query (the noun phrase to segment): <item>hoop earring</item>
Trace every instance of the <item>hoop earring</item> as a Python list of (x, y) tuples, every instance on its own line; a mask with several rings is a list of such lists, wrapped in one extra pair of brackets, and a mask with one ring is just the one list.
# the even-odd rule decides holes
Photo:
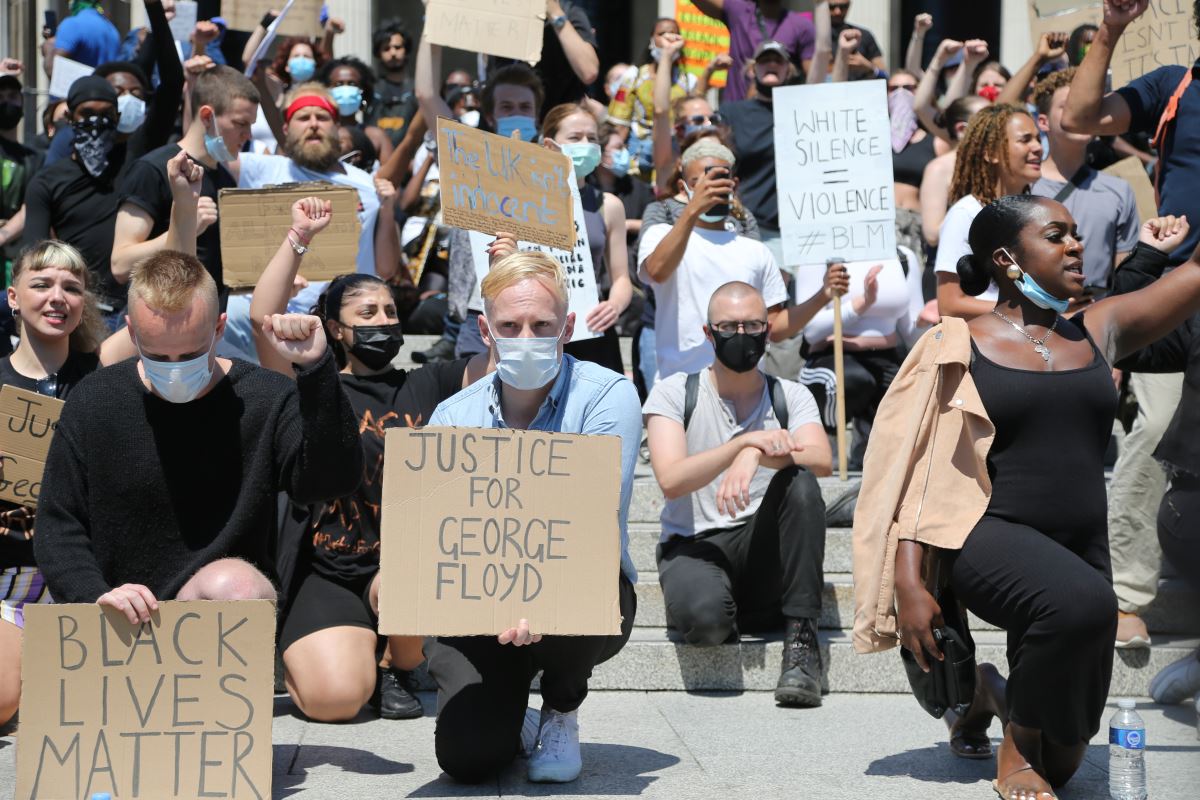
[(1011, 280), (1015, 282), (1023, 275), (1022, 270), (1016, 264), (1012, 264), (1006, 268), (1006, 276)]

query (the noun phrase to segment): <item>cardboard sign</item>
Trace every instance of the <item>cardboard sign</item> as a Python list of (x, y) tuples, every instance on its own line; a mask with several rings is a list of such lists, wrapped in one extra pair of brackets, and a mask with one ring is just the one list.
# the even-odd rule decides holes
[[(699, 78), (713, 58), (730, 50), (730, 36), (728, 28), (719, 20), (706, 15), (693, 3), (686, 0), (676, 0), (674, 17), (677, 21), (685, 44), (680, 62), (683, 69)], [(727, 70), (722, 70), (714, 73), (708, 84), (713, 88), (724, 88), (727, 80)]]
[(231, 288), (252, 288), (283, 241), (291, 225), (291, 206), (299, 199), (315, 195), (332, 202), (333, 218), (329, 225), (314, 238), (311, 248), (303, 257), (301, 274), (310, 281), (326, 280), (355, 270), (361, 227), (357, 214), (359, 198), (355, 189), (321, 182), (289, 184), (258, 189), (221, 189), (218, 198), (224, 283)]
[(35, 605), (26, 606), (22, 661), (21, 724), (15, 797), (19, 800), (73, 800), (107, 792), (115, 799), (224, 797), (233, 800), (264, 800), (271, 797), (275, 605), (268, 601), (214, 602), (163, 602), (149, 625), (130, 625), (122, 613), (93, 604)]
[(621, 627), (618, 590), (619, 563), (620, 445), (619, 438), (517, 430), (431, 427), (387, 429), (381, 526), (380, 632), (391, 635), (497, 635), (527, 618), (533, 633), (563, 635), (615, 635)]
[(543, 0), (429, 0), (425, 10), (424, 36), (433, 44), (536, 64), (540, 61), (545, 27), (545, 4)]
[[(588, 330), (585, 323), (586, 316), (599, 302), (599, 298), (590, 246), (584, 221), (581, 199), (577, 185), (572, 181), (574, 200), (574, 219), (576, 230), (575, 247), (569, 251), (529, 242), (518, 241), (518, 250), (544, 252), (557, 260), (563, 268), (567, 281), (569, 296), (568, 311), (575, 313), (576, 318), (572, 342), (599, 337), (604, 334)], [(486, 249), (493, 236), (475, 231), (470, 231), (469, 236), (477, 283), (476, 290), (488, 273), (490, 266)]]
[(173, 38), (176, 42), (189, 42), (197, 22), (198, 6), (196, 0), (176, 0), (173, 18), (168, 22)]
[(520, 239), (571, 251), (576, 241), (572, 194), (574, 182), (572, 163), (568, 156), (531, 143), (492, 134), (440, 117), (437, 124), (441, 206), (445, 224), (494, 235), (498, 231), (512, 232)]
[(250, 77), (254, 76), (259, 61), (266, 56), (284, 24), (286, 23), (291, 10), (295, 5), (295, 0), (288, 0), (277, 16), (267, 28), (265, 34), (249, 60), (245, 64), (244, 74)]
[[(277, 34), (283, 36), (321, 37), (323, 33), (323, 27), (320, 21), (320, 15), (324, 0), (295, 0), (293, 7), (278, 29)], [(254, 31), (267, 11), (272, 8), (280, 8), (279, 4), (264, 0), (222, 0), (221, 7), (223, 16), (231, 30)]]
[(1102, 171), (1106, 174), (1123, 179), (1129, 183), (1133, 189), (1139, 217), (1142, 223), (1158, 216), (1157, 207), (1153, 184), (1140, 159), (1130, 156), (1109, 166)]
[(63, 99), (67, 97), (71, 86), (77, 79), (93, 74), (94, 68), (85, 64), (80, 63), (61, 55), (56, 55), (52, 63), (52, 74), (48, 91), (50, 96)]
[(0, 451), (3, 455), (3, 464), (0, 470), (0, 498), (33, 508), (37, 505), (47, 453), (63, 406), (63, 401), (13, 386), (5, 385), (0, 388)]
[(777, 90), (774, 99), (776, 181), (779, 188), (778, 206), (786, 266), (822, 264), (832, 256), (848, 262), (896, 258), (895, 217), (890, 126), (884, 81), (871, 81), (789, 87)]

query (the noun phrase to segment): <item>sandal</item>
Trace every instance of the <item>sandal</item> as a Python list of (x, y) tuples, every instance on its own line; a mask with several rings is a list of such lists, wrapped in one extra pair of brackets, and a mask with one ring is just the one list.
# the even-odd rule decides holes
[(987, 760), (994, 757), (994, 753), (987, 728), (991, 721), (990, 716), (982, 730), (966, 730), (962, 723), (962, 718), (957, 718), (951, 721), (951, 714), (947, 713), (946, 719), (950, 734), (949, 747), (952, 753), (957, 757), (970, 760)]
[[(1057, 796), (1053, 791), (1022, 788), (1002, 787), (1000, 780), (993, 780), (992, 787), (1002, 800), (1058, 800)], [(1010, 773), (1003, 779), (1006, 784), (1014, 776), (1025, 771), (1031, 771), (1037, 774), (1031, 765), (1027, 764)]]

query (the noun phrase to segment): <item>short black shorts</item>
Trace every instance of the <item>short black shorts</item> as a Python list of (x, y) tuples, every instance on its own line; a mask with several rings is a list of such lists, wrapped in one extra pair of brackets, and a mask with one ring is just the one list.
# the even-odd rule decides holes
[(329, 628), (341, 626), (355, 626), (377, 631), (377, 618), (371, 609), (370, 598), (370, 588), (374, 575), (351, 580), (329, 578), (314, 571), (305, 577), (290, 606), (282, 626), (278, 648), (282, 652), (304, 636)]

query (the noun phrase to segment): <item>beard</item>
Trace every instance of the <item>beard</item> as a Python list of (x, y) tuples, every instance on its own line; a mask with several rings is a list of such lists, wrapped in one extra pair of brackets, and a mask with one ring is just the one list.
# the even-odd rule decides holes
[(303, 133), (294, 135), (289, 132), (286, 142), (286, 152), (295, 163), (302, 167), (315, 172), (330, 172), (337, 162), (341, 154), (339, 143), (335, 133), (329, 132), (323, 135), (320, 141), (305, 141)]

